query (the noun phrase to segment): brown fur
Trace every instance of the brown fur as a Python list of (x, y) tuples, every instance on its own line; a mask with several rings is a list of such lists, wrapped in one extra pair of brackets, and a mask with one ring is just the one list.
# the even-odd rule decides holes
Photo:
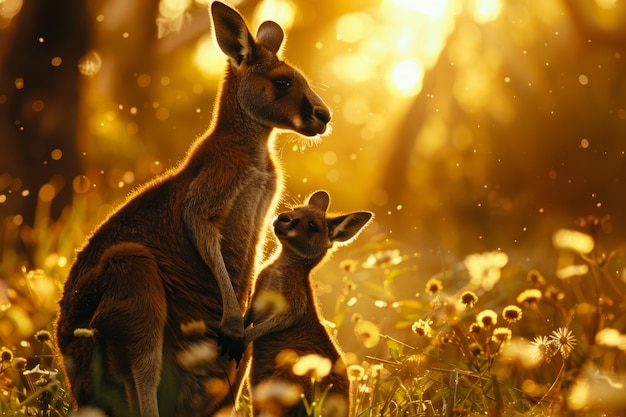
[[(324, 133), (331, 114), (322, 100), (311, 90), (302, 74), (276, 56), (283, 39), (282, 29), (275, 22), (265, 22), (259, 28), (256, 39), (250, 34), (243, 19), (236, 11), (215, 1), (211, 8), (217, 42), (229, 59), (216, 104), (216, 116), (208, 133), (196, 142), (181, 165), (142, 187), (96, 229), (77, 256), (66, 283), (57, 324), (57, 337), (77, 405), (99, 407), (114, 416), (140, 415), (146, 417), (211, 415), (224, 406), (233, 406), (246, 368), (237, 364), (242, 355), (244, 330), (242, 312), (245, 308), (257, 259), (257, 249), (268, 213), (275, 203), (280, 177), (271, 153), (271, 138), (274, 127), (289, 129), (310, 137)], [(197, 362), (182, 361), (181, 354), (199, 349), (204, 353)], [(218, 341), (235, 361), (223, 356), (206, 354), (218, 346)]]
[(299, 386), (309, 402), (313, 400), (313, 387), (309, 376), (295, 376), (288, 365), (283, 366), (276, 361), (287, 352), (295, 353), (300, 357), (312, 353), (331, 360), (332, 368), (331, 373), (320, 381), (322, 392), (330, 386), (324, 405), (335, 409), (327, 409), (322, 415), (349, 416), (350, 387), (345, 364), (340, 349), (322, 322), (310, 280), (311, 272), (323, 259), (331, 247), (338, 242), (346, 243), (352, 240), (369, 221), (373, 214), (364, 211), (332, 216), (326, 214), (330, 198), (326, 192), (320, 191), (311, 196), (306, 206), (299, 207), (290, 212), (281, 213), (274, 222), (274, 231), (282, 246), (281, 251), (271, 264), (264, 268), (257, 279), (250, 307), (245, 316), (245, 326), (253, 325), (245, 331), (245, 343), (252, 342), (252, 362), (250, 374), (250, 382), (255, 415), (288, 416), (298, 416), (300, 404), (286, 405), (278, 401), (261, 400), (255, 395), (260, 384), (270, 381), (285, 381)]

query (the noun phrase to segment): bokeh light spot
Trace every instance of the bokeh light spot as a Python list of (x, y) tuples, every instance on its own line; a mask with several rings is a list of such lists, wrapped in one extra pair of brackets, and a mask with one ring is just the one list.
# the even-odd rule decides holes
[(397, 96), (404, 97), (414, 96), (421, 91), (424, 74), (424, 69), (416, 60), (404, 60), (394, 65), (387, 77), (387, 84), (391, 93)]

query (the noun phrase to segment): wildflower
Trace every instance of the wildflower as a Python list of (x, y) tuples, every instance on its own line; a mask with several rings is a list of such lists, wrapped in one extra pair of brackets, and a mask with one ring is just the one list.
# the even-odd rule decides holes
[(478, 321), (474, 323), (472, 323), (469, 327), (469, 332), (475, 334), (477, 334), (481, 332), (481, 331), (484, 327), (483, 323), (479, 321)]
[(422, 358), (417, 355), (410, 355), (401, 358), (400, 361), (402, 366), (398, 368), (397, 372), (397, 376), (403, 381), (407, 383), (418, 377), (423, 373), (422, 364)]
[(295, 375), (300, 376), (309, 375), (317, 381), (321, 381), (324, 378), (329, 375), (332, 367), (332, 363), (330, 359), (316, 354), (308, 354), (300, 357), (298, 360), (292, 367), (292, 371)]
[(280, 292), (269, 290), (263, 290), (256, 298), (254, 305), (255, 310), (272, 314), (280, 313), (284, 311), (288, 308), (288, 304), (284, 296)]
[(461, 303), (465, 305), (469, 308), (473, 307), (474, 305), (478, 300), (478, 298), (474, 292), (470, 291), (466, 291), (461, 294), (460, 299)]
[(0, 350), (0, 361), (3, 362), (11, 362), (13, 358), (13, 354), (12, 351), (4, 347), (3, 346)]
[(512, 331), (508, 328), (503, 327), (499, 327), (494, 329), (492, 337), (492, 340), (497, 342), (502, 343), (506, 342), (510, 340), (512, 336)]
[(530, 344), (528, 348), (528, 352), (531, 357), (532, 358), (538, 361), (544, 361), (548, 347), (549, 341), (547, 336), (536, 336)]
[(546, 289), (545, 294), (545, 298), (550, 300), (556, 303), (562, 301), (565, 297), (565, 295), (563, 291), (559, 288), (557, 286), (551, 285)]
[(177, 360), (184, 368), (192, 368), (200, 364), (212, 362), (218, 355), (218, 350), (215, 345), (207, 342), (198, 342), (190, 345), (177, 353)]
[(440, 331), (437, 336), (437, 338), (440, 344), (443, 345), (451, 344), (451, 343), (455, 342), (454, 336), (449, 333), (445, 331)]
[(342, 260), (339, 265), (340, 269), (344, 271), (344, 272), (348, 274), (352, 273), (357, 269), (358, 265), (358, 261), (354, 260)]
[(43, 330), (39, 330), (34, 336), (36, 340), (43, 343), (51, 341), (52, 337), (49, 331)]
[(513, 305), (509, 305), (503, 309), (502, 315), (504, 319), (510, 323), (513, 323), (519, 321), (522, 317), (522, 310), (517, 306)]
[(380, 332), (378, 328), (375, 324), (370, 321), (364, 320), (360, 320), (355, 323), (354, 330), (355, 334), (361, 339), (365, 347), (370, 348), (375, 346), (379, 343), (380, 339)]
[(273, 403), (277, 402), (282, 405), (291, 406), (296, 404), (301, 399), (302, 389), (299, 385), (282, 380), (273, 379), (269, 379), (262, 382), (253, 388), (253, 398), (255, 402), (255, 408), (263, 409)]
[(527, 280), (534, 286), (541, 286), (546, 284), (545, 278), (543, 276), (538, 270), (534, 269), (530, 270), (527, 274)]
[(556, 273), (556, 276), (561, 279), (565, 279), (574, 277), (578, 276), (582, 276), (587, 274), (589, 270), (588, 266), (586, 264), (582, 264), (576, 265), (574, 264), (558, 269)]
[(588, 254), (594, 249), (594, 239), (589, 235), (578, 231), (566, 229), (558, 229), (553, 236), (553, 244), (557, 249), (568, 250), (581, 254)]
[(597, 232), (610, 220), (610, 215), (607, 215), (601, 218), (591, 215), (584, 217), (579, 217), (575, 222), (576, 225), (582, 228), (585, 228), (591, 236), (596, 236)]
[(430, 325), (429, 322), (419, 319), (418, 321), (414, 322), (411, 328), (413, 332), (419, 336), (432, 337), (432, 330)]
[(470, 353), (474, 356), (478, 356), (482, 354), (483, 352), (482, 348), (481, 348), (480, 344), (476, 343), (471, 343), (468, 348), (469, 348)]
[(200, 336), (205, 334), (207, 330), (206, 323), (202, 320), (193, 320), (185, 323), (181, 323), (180, 328), (183, 335), (188, 336), (198, 335)]
[(360, 381), (363, 377), (365, 373), (365, 371), (363, 367), (359, 365), (349, 365), (347, 369), (347, 373), (350, 380), (351, 381)]
[(497, 323), (497, 319), (498, 315), (494, 311), (490, 309), (488, 309), (481, 311), (476, 317), (478, 322), (482, 323), (484, 327), (488, 327), (493, 326)]
[(403, 258), (400, 254), (400, 250), (397, 249), (390, 250), (380, 251), (375, 254), (369, 256), (365, 262), (363, 266), (366, 268), (372, 268), (378, 265), (385, 266), (383, 267), (397, 265), (402, 262)]
[(567, 327), (563, 327), (551, 332), (553, 333), (549, 336), (549, 340), (556, 344), (559, 352), (565, 360), (567, 359), (576, 344), (576, 339), (572, 332)]
[(427, 281), (425, 288), (425, 291), (431, 295), (434, 296), (436, 295), (443, 290), (443, 286), (442, 282), (438, 279), (434, 278), (432, 278)]
[(465, 257), (464, 263), (470, 275), (471, 283), (476, 286), (480, 286), (487, 291), (491, 290), (500, 279), (501, 275), (501, 270), (508, 262), (508, 257), (505, 253), (498, 251), (493, 251), (491, 252), (485, 252), (481, 254), (472, 254)]
[(531, 307), (537, 305), (542, 298), (542, 294), (540, 290), (536, 289), (528, 289), (520, 293), (517, 298), (517, 302), (523, 305)]
[(612, 328), (604, 328), (597, 333), (595, 339), (597, 344), (608, 347), (614, 347), (618, 348), (622, 350), (626, 350), (626, 334), (621, 334), (619, 330)]

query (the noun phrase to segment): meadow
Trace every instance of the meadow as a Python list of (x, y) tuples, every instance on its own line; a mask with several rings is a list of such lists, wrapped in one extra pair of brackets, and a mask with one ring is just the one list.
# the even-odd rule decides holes
[[(374, 242), (363, 235), (346, 257), (341, 251), (318, 271), (320, 289), (331, 295), (335, 303), (322, 303), (323, 312), (346, 352), (352, 384), (355, 416), (572, 416), (621, 416), (626, 409), (623, 385), (626, 381), (626, 336), (620, 332), (625, 320), (625, 286), (621, 277), (626, 260), (623, 247), (604, 252), (599, 237), (608, 218), (581, 217), (574, 228), (555, 230), (550, 243), (558, 254), (552, 270), (521, 267), (502, 250), (461, 255), (458, 262), (429, 277), (420, 274), (420, 254), (404, 252), (390, 241)], [(0, 373), (0, 404), (2, 416), (66, 416), (73, 410), (52, 334), (57, 302), (73, 255), (91, 226), (85, 218), (86, 202), (76, 195), (74, 204), (59, 221), (50, 221), (44, 203), (39, 206), (36, 226), (20, 234), (33, 250), (33, 259), (42, 269), (15, 268), (16, 246), (4, 246), (2, 270), (5, 275), (0, 321), (1, 358)], [(309, 416), (317, 416), (325, 395), (320, 391), (316, 397), (305, 399)], [(322, 358), (311, 358), (304, 364), (313, 379), (322, 377)], [(247, 416), (248, 398), (244, 390), (237, 415)], [(329, 288), (322, 277), (331, 274), (341, 278)], [(407, 291), (407, 283), (417, 288), (414, 292)]]

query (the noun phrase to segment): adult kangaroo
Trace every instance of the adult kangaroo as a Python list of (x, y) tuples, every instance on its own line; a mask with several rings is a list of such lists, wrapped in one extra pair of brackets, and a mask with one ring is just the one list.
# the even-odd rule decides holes
[[(215, 116), (207, 134), (197, 140), (179, 166), (148, 183), (132, 195), (94, 231), (76, 257), (65, 285), (57, 325), (57, 337), (77, 407), (95, 406), (112, 416), (179, 416), (212, 415), (222, 408), (234, 405), (247, 366), (238, 366), (244, 350), (244, 330), (242, 313), (249, 297), (252, 277), (257, 265), (257, 249), (268, 213), (273, 210), (280, 187), (280, 174), (272, 156), (272, 134), (275, 128), (288, 129), (306, 136), (323, 135), (331, 116), (329, 109), (310, 87), (302, 74), (277, 57), (284, 35), (278, 23), (267, 21), (260, 25), (255, 38), (238, 12), (220, 2), (210, 5), (217, 44), (229, 59), (215, 105)], [(227, 355), (219, 355), (218, 344)]]

